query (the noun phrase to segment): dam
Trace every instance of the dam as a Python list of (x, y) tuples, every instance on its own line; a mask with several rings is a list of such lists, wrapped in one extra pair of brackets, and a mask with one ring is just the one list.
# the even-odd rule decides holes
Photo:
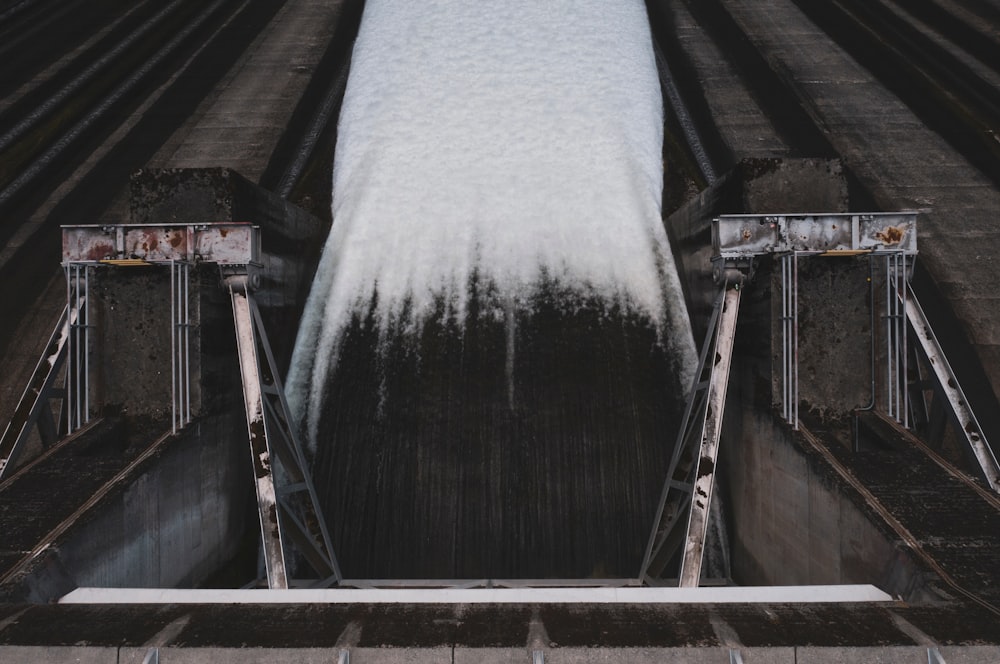
[[(2, 424), (29, 432), (0, 448), (0, 651), (5, 661), (303, 661), (412, 659), (754, 661), (992, 661), (998, 653), (997, 497), (989, 443), (998, 439), (994, 218), (997, 210), (995, 15), (987, 4), (950, 0), (913, 3), (675, 1), (496, 10), (437, 2), (418, 9), (388, 2), (56, 3), (35, 0), (0, 9), (6, 55), (18, 61), (0, 80), (4, 291)], [(733, 342), (713, 483), (711, 554), (697, 588), (678, 588), (678, 545), (660, 517), (694, 494), (691, 460), (670, 457), (684, 447), (683, 414), (713, 414), (684, 400), (701, 389), (696, 346), (716, 335)], [(264, 408), (300, 431), (273, 475), (284, 527), (269, 531), (260, 489), (272, 476), (251, 449), (255, 439), (249, 385)], [(299, 537), (288, 567), (292, 590), (266, 590), (269, 533)], [(437, 103), (479, 83), (476, 131), (460, 135)], [(529, 112), (537, 101), (560, 122), (513, 141), (503, 113)], [(305, 542), (323, 521), (332, 545), (318, 567)], [(477, 158), (492, 150), (512, 161), (507, 184)], [(246, 338), (261, 350), (260, 377), (247, 382)], [(45, 364), (67, 329), (63, 368)], [(518, 92), (526, 70), (545, 80)], [(503, 48), (496, 60), (457, 56)], [(894, 232), (920, 238), (904, 253)], [(418, 175), (442, 184), (407, 186)], [(298, 509), (280, 506), (295, 491)]]

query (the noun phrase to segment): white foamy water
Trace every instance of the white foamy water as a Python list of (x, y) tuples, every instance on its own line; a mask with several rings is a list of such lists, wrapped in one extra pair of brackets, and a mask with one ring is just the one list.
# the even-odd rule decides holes
[(645, 6), (641, 0), (423, 0), (367, 0), (340, 119), (334, 174), (333, 227), (323, 254), (300, 330), (288, 384), (293, 408), (308, 413), (309, 439), (313, 439), (326, 381), (335, 364), (341, 334), (353, 315), (367, 316), (376, 289), (375, 319), (383, 332), (392, 324), (416, 331), (444, 299), (449, 317), (464, 320), (471, 277), (494, 286), (498, 302), (525, 307), (543, 277), (561, 287), (647, 317), (691, 372), (695, 354), (678, 279), (661, 221), (663, 110)]

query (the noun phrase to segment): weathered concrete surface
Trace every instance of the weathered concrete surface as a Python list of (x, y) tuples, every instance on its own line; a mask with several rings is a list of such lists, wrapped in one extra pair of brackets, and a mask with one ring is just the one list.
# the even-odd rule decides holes
[[(267, 663), (282, 664), (327, 664), (338, 659), (339, 649), (295, 648), (268, 649), (258, 648), (123, 648), (16, 646), (0, 646), (4, 661), (21, 664), (75, 663), (88, 664), (141, 664), (152, 651), (163, 664), (180, 664), (211, 661), (217, 664)], [(747, 648), (736, 650), (745, 664), (854, 664), (858, 662), (877, 664), (927, 664), (928, 647), (873, 646), (849, 648)], [(545, 661), (555, 664), (601, 664), (613, 662), (627, 664), (727, 664), (732, 661), (729, 648), (694, 647), (659, 649), (625, 648), (592, 649), (560, 648), (542, 650)], [(350, 649), (350, 661), (362, 664), (394, 664), (398, 662), (413, 662), (417, 664), (530, 664), (533, 660), (529, 649), (482, 649), (440, 648), (436, 649), (390, 648), (368, 649)], [(949, 664), (976, 664), (995, 661), (1000, 654), (996, 647), (938, 647), (941, 657)]]
[[(780, 660), (796, 645), (827, 649), (850, 648), (889, 648), (942, 643), (998, 646), (1000, 619), (988, 612), (955, 603), (915, 605), (901, 602), (888, 604), (846, 604), (584, 605), (333, 605), (325, 604), (281, 605), (35, 605), (28, 607), (0, 605), (0, 648), (9, 645), (63, 645), (120, 646), (138, 649), (265, 649), (274, 652), (303, 649), (325, 649), (334, 661), (340, 648), (348, 648), (360, 658), (364, 652), (392, 655), (417, 649), (449, 654), (454, 647), (457, 658), (470, 659), (462, 651), (498, 661), (538, 648), (550, 659), (560, 652), (605, 653), (640, 653), (672, 650), (696, 653), (702, 649), (718, 654), (737, 648), (746, 656), (759, 650)], [(542, 633), (545, 639), (534, 643), (531, 636)]]
[[(239, 410), (231, 409), (228, 414), (199, 420), (181, 437), (168, 440), (151, 460), (141, 463), (62, 534), (4, 591), (24, 601), (48, 602), (77, 586), (130, 587), (166, 587), (199, 585), (236, 555), (246, 529), (252, 526), (252, 483)], [(60, 481), (50, 473), (34, 480), (30, 475), (19, 481), (56, 482)]]
[[(1000, 269), (1000, 237), (996, 232), (996, 218), (1000, 205), (1000, 191), (935, 133), (926, 127), (905, 104), (884, 89), (869, 72), (859, 66), (803, 15), (791, 0), (779, 0), (765, 4), (743, 0), (720, 0), (724, 7), (788, 84), (840, 156), (883, 210), (919, 209), (920, 260), (933, 278), (943, 300), (949, 303), (960, 321), (961, 333), (972, 344), (993, 397), (981, 401), (989, 406), (1000, 392), (1000, 292), (993, 286)], [(996, 426), (994, 412), (983, 412), (988, 430)], [(960, 380), (976, 369), (958, 366)], [(969, 397), (974, 407), (982, 400), (974, 391)], [(952, 349), (961, 348), (961, 338)]]
[(236, 169), (255, 182), (260, 178), (295, 109), (326, 46), (335, 31), (344, 0), (287, 0), (271, 24), (271, 29), (264, 31), (230, 71), (225, 80), (197, 108), (191, 120), (167, 142), (148, 165), (153, 168), (194, 168), (224, 166)]
[(748, 158), (742, 160), (730, 171), (721, 176), (716, 182), (667, 218), (664, 222), (685, 291), (696, 341), (700, 342), (705, 332), (704, 327), (719, 289), (712, 280), (712, 264), (711, 220), (720, 214), (799, 212), (844, 212), (848, 210), (848, 187), (840, 163), (834, 159), (808, 158)]
[(96, 647), (84, 645), (78, 646), (0, 646), (0, 659), (7, 664), (118, 664), (118, 647)]
[[(710, 122), (713, 127), (705, 132), (715, 133), (724, 145), (725, 159), (730, 160), (751, 157), (793, 157), (793, 152), (736, 69), (705, 29), (692, 15), (686, 3), (680, 0), (658, 0), (650, 2), (652, 23), (668, 34), (657, 34), (658, 39), (665, 50), (671, 68), (681, 85), (688, 79), (697, 79), (702, 85), (686, 85), (681, 92), (697, 121)], [(711, 142), (716, 137), (707, 135), (702, 139)], [(704, 112), (709, 118), (697, 117)]]
[[(884, 361), (873, 367), (872, 360), (884, 348), (885, 304), (877, 296), (884, 288), (884, 281), (877, 272), (871, 283), (868, 257), (817, 257), (798, 257), (797, 264), (798, 316), (797, 320), (798, 360), (797, 365), (800, 418), (812, 417), (845, 419), (854, 408), (866, 407), (876, 395), (885, 396)], [(769, 274), (758, 279), (758, 287), (769, 288), (771, 296), (771, 390), (773, 406), (779, 410), (782, 400), (782, 294), (780, 264), (775, 260)], [(876, 287), (876, 298), (870, 297), (873, 283)], [(766, 279), (771, 280), (769, 285), (761, 283)], [(873, 392), (873, 381), (878, 387)]]
[(228, 168), (145, 169), (134, 174), (131, 180), (131, 223), (189, 223), (193, 221), (231, 221), (252, 223), (261, 226), (261, 264), (257, 270), (261, 277), (260, 288), (255, 294), (277, 361), (284, 367), (290, 354), (302, 308), (310, 286), (325, 235), (324, 225), (310, 214), (251, 182), (240, 174)]

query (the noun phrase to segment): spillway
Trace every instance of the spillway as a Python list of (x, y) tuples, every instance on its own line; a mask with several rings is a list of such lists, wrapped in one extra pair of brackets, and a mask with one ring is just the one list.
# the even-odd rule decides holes
[(637, 568), (683, 394), (694, 368), (694, 348), (682, 292), (661, 219), (663, 111), (645, 4), (638, 0), (610, 5), (594, 0), (582, 3), (366, 3), (341, 114), (333, 177), (333, 224), (305, 312), (292, 363), (288, 387), (314, 455), (317, 483), (346, 576), (356, 578), (512, 578), (632, 576)]

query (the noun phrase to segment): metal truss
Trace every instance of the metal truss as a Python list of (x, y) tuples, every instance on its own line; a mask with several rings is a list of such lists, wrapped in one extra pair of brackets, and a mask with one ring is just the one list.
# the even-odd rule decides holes
[[(19, 456), (32, 431), (36, 427), (43, 446), (47, 447), (53, 444), (65, 429), (64, 411), (65, 387), (57, 387), (58, 379), (68, 353), (68, 342), (81, 309), (71, 310), (68, 304), (63, 310), (12, 416), (0, 440), (0, 482), (12, 473)], [(81, 308), (86, 303), (82, 299)]]
[(914, 332), (915, 339), (935, 377), (935, 394), (947, 403), (957, 427), (977, 462), (983, 478), (994, 492), (1000, 493), (1000, 466), (957, 378), (931, 326), (908, 281), (896, 284), (892, 300), (905, 311), (905, 316)]
[[(678, 551), (683, 547), (678, 585), (682, 587), (699, 587), (704, 548), (708, 526), (720, 437), (741, 293), (741, 283), (731, 288), (725, 285), (716, 300), (709, 324), (709, 330), (700, 352), (698, 369), (686, 406), (681, 426), (671, 459), (639, 575), (640, 581), (648, 583), (659, 577)], [(682, 533), (679, 525), (687, 515), (687, 529)]]
[(284, 392), (257, 306), (247, 286), (248, 279), (244, 276), (227, 279), (232, 302), (244, 395), (248, 431), (260, 520), (265, 566), (269, 589), (287, 589), (290, 585), (292, 570), (290, 554), (292, 544), (319, 576), (319, 585), (329, 586), (339, 583), (342, 577), (297, 434), (291, 420)]
[(89, 321), (84, 307), (90, 270), (102, 265), (168, 266), (170, 271), (172, 412), (172, 430), (174, 434), (191, 422), (191, 319), (190, 290), (191, 269), (196, 264), (213, 263), (219, 267), (231, 297), (243, 385), (251, 455), (254, 470), (268, 583), (271, 588), (289, 588), (297, 554), (319, 574), (315, 585), (333, 585), (342, 578), (297, 435), (291, 420), (281, 381), (249, 284), (254, 281), (252, 268), (260, 263), (260, 228), (244, 223), (208, 224), (92, 225), (63, 227), (63, 258), (67, 276), (69, 322), (62, 323), (61, 342), (66, 347), (49, 364), (69, 360), (66, 396), (70, 431), (79, 427), (89, 419), (88, 352)]

